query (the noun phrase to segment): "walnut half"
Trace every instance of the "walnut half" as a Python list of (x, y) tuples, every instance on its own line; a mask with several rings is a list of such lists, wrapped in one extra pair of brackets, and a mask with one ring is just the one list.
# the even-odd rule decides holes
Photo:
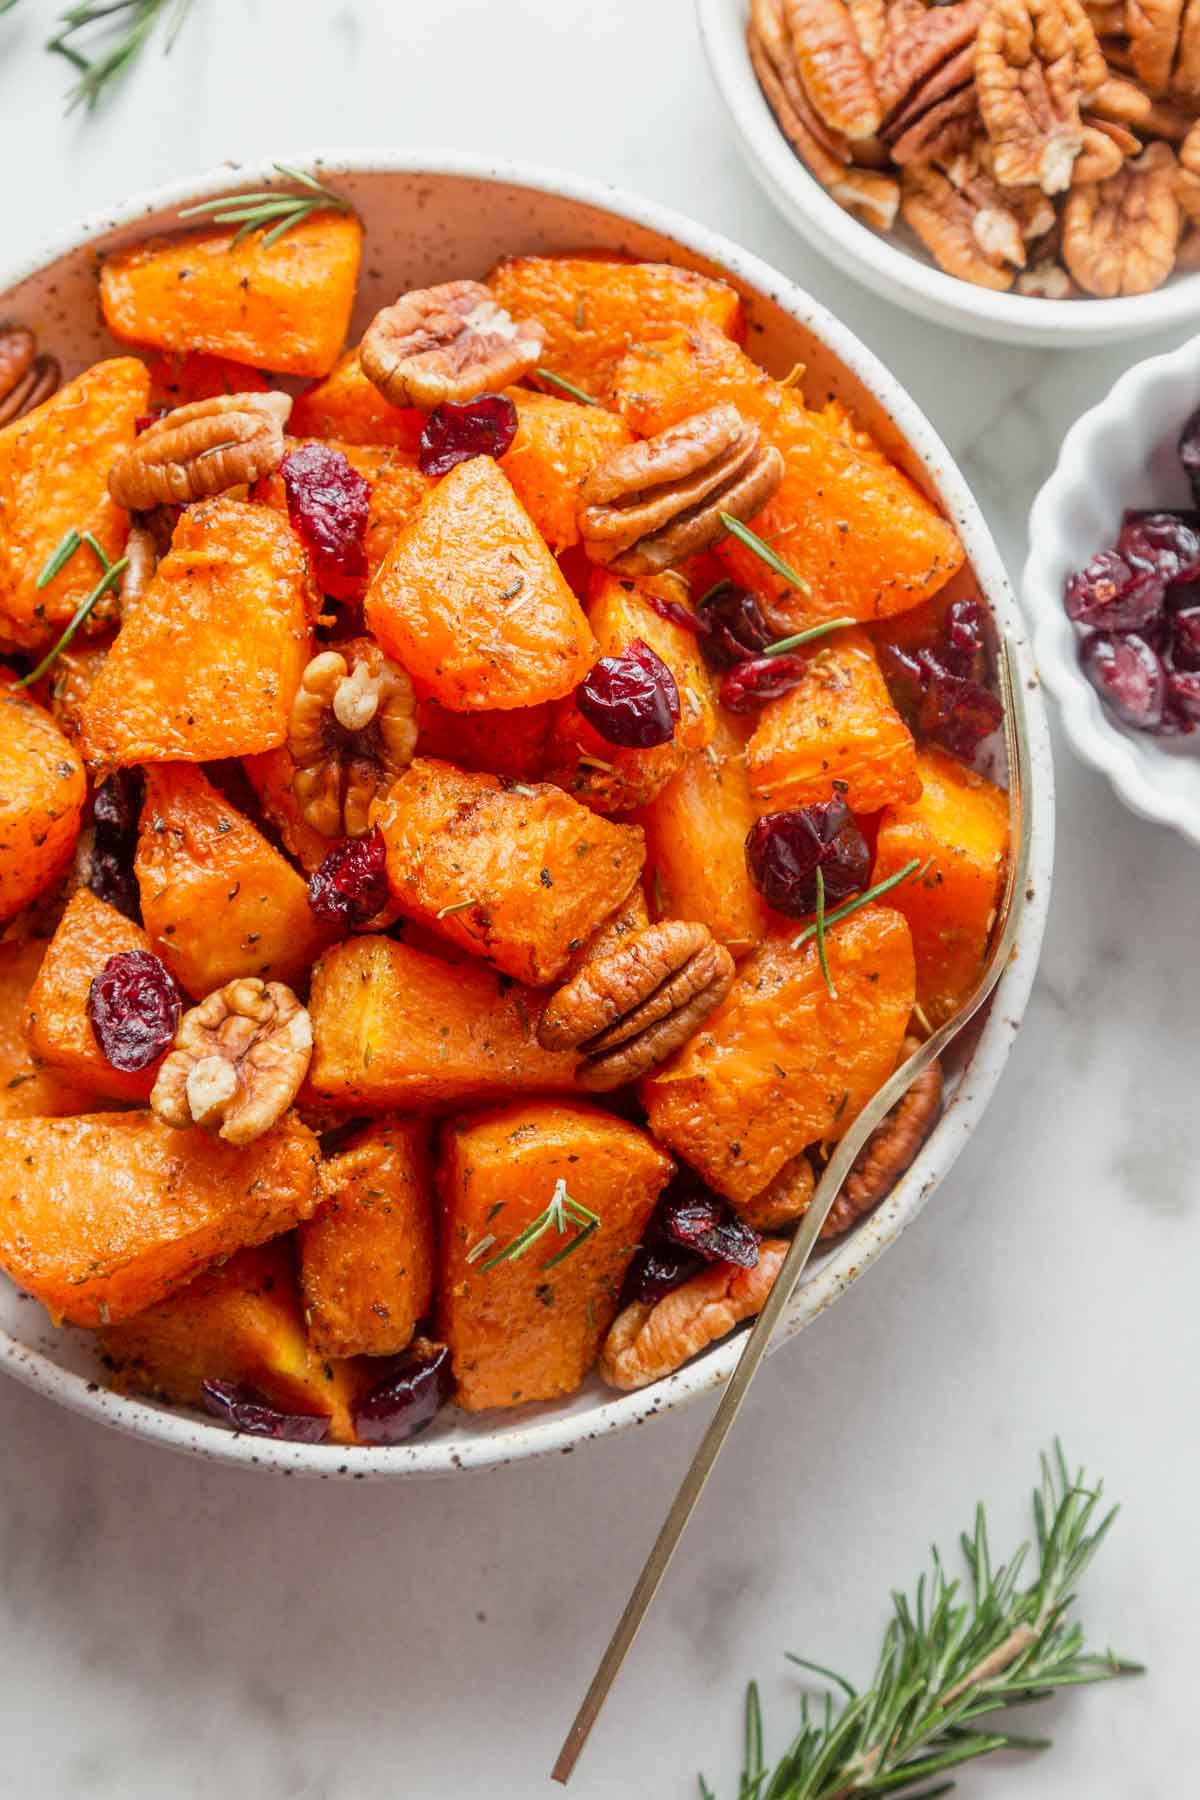
[(302, 814), (310, 827), (328, 837), (360, 836), (368, 830), (370, 804), (411, 762), (417, 739), (416, 700), (408, 673), (389, 659), (372, 639), (361, 637), (320, 653), (307, 664), (290, 713), (288, 747), (295, 769), (293, 789)]
[(163, 1062), (151, 1095), (151, 1109), (167, 1124), (180, 1129), (201, 1125), (235, 1146), (247, 1144), (263, 1134), (288, 1110), (306, 1076), (314, 1043), (309, 1014), (286, 984), (247, 977), (229, 982), (184, 1015), (177, 1030), (174, 1047)]

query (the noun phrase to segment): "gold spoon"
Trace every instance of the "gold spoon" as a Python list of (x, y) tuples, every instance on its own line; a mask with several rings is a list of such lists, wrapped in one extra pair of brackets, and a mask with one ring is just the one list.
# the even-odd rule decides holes
[(1004, 733), (1009, 775), (1009, 854), (1004, 890), (993, 928), (990, 955), (974, 991), (958, 1012), (930, 1036), (876, 1094), (843, 1137), (824, 1172), (764, 1306), (748, 1335), (718, 1408), (693, 1458), (554, 1764), (552, 1778), (566, 1785), (669, 1565), (779, 1321), (789, 1303), (844, 1180), (867, 1139), (915, 1081), (966, 1026), (992, 992), (1009, 961), (1025, 897), (1033, 814), (1028, 802), (1029, 758), (1027, 726), (1015, 654), (1008, 640), (1000, 640), (997, 679), (1004, 712)]

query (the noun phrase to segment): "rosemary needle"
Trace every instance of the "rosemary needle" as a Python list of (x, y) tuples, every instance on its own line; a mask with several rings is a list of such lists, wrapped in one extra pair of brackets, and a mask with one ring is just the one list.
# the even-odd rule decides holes
[(811, 594), (810, 584), (777, 555), (775, 551), (757, 534), (728, 512), (722, 511), (719, 516), (727, 532), (739, 540), (763, 562), (792, 587), (806, 594)]
[(39, 574), (36, 585), (39, 590), (48, 585), (78, 550), (86, 544), (100, 562), (102, 573), (100, 579), (81, 602), (59, 638), (34, 669), (13, 684), (18, 691), (32, 686), (43, 677), (68, 647), (97, 604), (118, 582), (129, 565), (127, 555), (113, 563), (90, 530), (80, 533), (73, 528), (64, 535)]
[(231, 249), (256, 230), (267, 227), (262, 238), (263, 248), (270, 247), (286, 233), (306, 220), (315, 212), (332, 210), (350, 212), (349, 203), (305, 171), (275, 162), (277, 172), (308, 191), (301, 194), (288, 194), (272, 189), (222, 196), (182, 209), (179, 214), (180, 219), (207, 217), (217, 224), (236, 224), (239, 228), (232, 241)]

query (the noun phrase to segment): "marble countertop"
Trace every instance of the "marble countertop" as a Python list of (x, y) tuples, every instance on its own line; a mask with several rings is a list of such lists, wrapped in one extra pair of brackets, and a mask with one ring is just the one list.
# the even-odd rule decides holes
[[(949, 1547), (980, 1495), (990, 1497), (999, 1546), (1024, 1533), (1037, 1453), (1057, 1431), (1124, 1505), (1118, 1527), (1085, 1583), (1084, 1616), (1095, 1641), (1149, 1662), (1149, 1679), (1053, 1701), (1037, 1720), (1056, 1744), (1033, 1768), (1002, 1759), (962, 1778), (965, 1799), (1166, 1800), (1194, 1764), (1198, 1578), (1200, 1177), (1191, 1133), (1199, 988), (1195, 850), (1124, 812), (1101, 779), (1077, 766), (1059, 740), (1059, 851), (1048, 941), (1028, 1019), (990, 1112), (935, 1201), (897, 1247), (804, 1338), (769, 1363), (572, 1789), (583, 1799), (693, 1796), (701, 1767), (722, 1800), (733, 1794), (743, 1681), (761, 1679), (773, 1745), (792, 1729), (788, 1648), (867, 1677), (892, 1587), (916, 1577), (931, 1535)], [(444, 1484), (347, 1487), (265, 1479), (175, 1458), (103, 1431), (8, 1383), (0, 1385), (0, 1795), (40, 1800), (344, 1800), (484, 1794), (504, 1800), (545, 1792), (552, 1754), (705, 1419), (700, 1407), (565, 1458)], [(320, 145), (439, 145), (533, 159), (608, 179), (698, 215), (799, 279), (864, 337), (912, 389), (961, 463), (1016, 575), (1029, 504), (1069, 423), (1131, 362), (1183, 336), (1080, 354), (1018, 350), (945, 335), (854, 286), (797, 242), (741, 165), (703, 67), (688, 0), (200, 0), (169, 63), (152, 51), (100, 117), (61, 119), (67, 68), (39, 54), (60, 0), (23, 0), (0, 24), (0, 118), (6, 255), (135, 190), (220, 160)]]

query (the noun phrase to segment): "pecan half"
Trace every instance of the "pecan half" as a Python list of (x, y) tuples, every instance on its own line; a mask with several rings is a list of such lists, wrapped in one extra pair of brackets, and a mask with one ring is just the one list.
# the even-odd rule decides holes
[[(979, 207), (938, 169), (913, 164), (903, 171), (901, 214), (943, 270), (955, 276), (998, 291), (1006, 291), (1013, 285), (1014, 273), (1005, 256), (1020, 247), (1020, 227), (1014, 215)], [(981, 231), (975, 228), (982, 219)]]
[(753, 0), (750, 24), (747, 28), (747, 44), (752, 66), (777, 123), (794, 150), (818, 181), (829, 188), (843, 172), (850, 156), (845, 139), (829, 131), (813, 110), (790, 63), (776, 61), (775, 55), (757, 22), (761, 13), (778, 15), (778, 0)]
[(1176, 269), (1189, 271), (1200, 268), (1200, 230), (1195, 226), (1189, 226), (1181, 240), (1177, 250)]
[(146, 591), (155, 573), (159, 559), (159, 551), (154, 533), (143, 523), (138, 522), (131, 525), (127, 535), (125, 550), (127, 565), (121, 582), (120, 595), (122, 612)]
[(1075, 287), (1065, 269), (1053, 259), (1038, 262), (1018, 274), (1016, 285), (1019, 292), (1029, 297), (1062, 300), (1071, 298), (1076, 292)]
[(160, 505), (188, 503), (254, 480), (273, 471), (285, 455), (283, 429), (291, 410), (291, 397), (280, 392), (226, 394), (180, 406), (147, 428), (111, 468), (108, 479), (109, 492), (116, 503), (132, 511), (147, 511)]
[(900, 185), (893, 177), (875, 171), (859, 168), (848, 168), (829, 187), (833, 197), (865, 223), (882, 232), (890, 231), (894, 225), (900, 207)]
[(1153, 103), (1149, 95), (1133, 82), (1115, 76), (1107, 79), (1093, 95), (1090, 102), (1090, 111), (1096, 118), (1126, 125), (1139, 125), (1151, 114)]
[(1066, 191), (1071, 184), (1073, 166), (1084, 145), (1080, 108), (1108, 80), (1108, 69), (1095, 34), (1078, 0), (992, 0), (979, 28), (976, 52), (976, 86), (981, 114), (993, 146), (995, 177), (1004, 186), (1038, 185), (1047, 195)]
[(1183, 0), (1128, 0), (1125, 9), (1125, 29), (1129, 37), (1131, 62), (1135, 72), (1151, 95), (1164, 96), (1169, 92), (1183, 12)]
[(1191, 223), (1200, 222), (1200, 122), (1198, 122), (1179, 146), (1178, 154), (1178, 168), (1175, 180), (1175, 193), (1183, 212)]
[(27, 414), (56, 393), (61, 381), (61, 368), (56, 358), (47, 354), (38, 354), (35, 335), (25, 327), (0, 325), (0, 428)]
[(1063, 259), (1073, 279), (1089, 293), (1105, 298), (1145, 293), (1159, 287), (1174, 267), (1181, 226), (1181, 210), (1175, 190), (1178, 168), (1173, 151), (1165, 143), (1155, 143), (1106, 181), (1071, 189), (1063, 213)]
[(291, 784), (303, 817), (312, 828), (328, 837), (361, 836), (369, 828), (369, 807), (376, 794), (387, 789), (412, 761), (417, 739), (416, 699), (408, 673), (389, 659), (372, 639), (360, 638), (320, 653), (307, 664), (289, 716), (288, 748), (296, 770)]
[(675, 1371), (705, 1347), (727, 1335), (740, 1322), (758, 1314), (770, 1292), (789, 1248), (786, 1240), (768, 1237), (761, 1243), (757, 1265), (751, 1269), (719, 1262), (701, 1271), (655, 1303), (634, 1302), (620, 1312), (610, 1328), (600, 1353), (599, 1373), (610, 1386), (627, 1391), (644, 1387)]
[(727, 993), (734, 975), (734, 959), (703, 924), (680, 920), (662, 920), (626, 938), (615, 950), (585, 965), (551, 997), (538, 1022), (538, 1042), (547, 1050), (579, 1049), (584, 1059), (576, 1075), (581, 1084), (596, 1091), (609, 1090), (632, 1080), (661, 1063), (694, 1033), (698, 1026)]
[(877, 133), (882, 114), (869, 63), (845, 0), (783, 0), (784, 19), (791, 39), (795, 62), (811, 105), (828, 127), (852, 140), (871, 138)]
[(518, 381), (536, 365), (544, 349), (544, 329), (534, 321), (514, 321), (484, 284), (469, 280), (458, 280), (410, 292), (376, 315), (361, 342), (359, 359), (363, 372), (390, 404), (431, 409), (444, 401), (460, 402)]
[(587, 555), (619, 574), (635, 575), (657, 573), (708, 547), (727, 534), (722, 511), (743, 522), (759, 512), (777, 488), (784, 470), (782, 455), (772, 446), (762, 446), (758, 426), (747, 422), (732, 404), (722, 404), (684, 420), (653, 437), (620, 448), (589, 474), (581, 486), (578, 524)]
[[(917, 129), (937, 107), (939, 126), (951, 116), (974, 115), (974, 45), (983, 10), (980, 0), (965, 0), (961, 3), (932, 9), (890, 30), (873, 72), (882, 110), (881, 137), (892, 146), (902, 138), (909, 140), (902, 161), (911, 159), (911, 146), (917, 139)], [(952, 109), (945, 104), (953, 98), (957, 102)]]
[[(1141, 149), (1140, 141), (1130, 133), (1125, 133), (1120, 141), (1109, 133), (1119, 128), (1110, 127), (1101, 122), (1090, 124), (1085, 121), (1083, 127), (1083, 140), (1081, 152), (1074, 165), (1073, 184), (1077, 186), (1108, 179), (1119, 171), (1127, 155)], [(1123, 147), (1126, 140), (1131, 142), (1131, 150)]]
[[(936, 1061), (917, 1078), (868, 1139), (852, 1167), (819, 1234), (822, 1241), (842, 1234), (889, 1194), (902, 1174), (908, 1169), (940, 1116), (943, 1087), (942, 1066)], [(902, 1062), (919, 1048), (920, 1039), (907, 1038), (901, 1051)]]
[(287, 985), (248, 977), (231, 981), (184, 1014), (176, 1033), (175, 1046), (163, 1062), (151, 1094), (151, 1109), (166, 1123), (179, 1129), (199, 1125), (235, 1145), (247, 1144), (267, 1131), (288, 1109), (307, 1073), (313, 1046), (310, 1016)]
[(1185, 0), (1180, 27), (1175, 63), (1172, 76), (1172, 89), (1175, 95), (1182, 97), (1187, 104), (1193, 107), (1200, 96), (1200, 0)]

